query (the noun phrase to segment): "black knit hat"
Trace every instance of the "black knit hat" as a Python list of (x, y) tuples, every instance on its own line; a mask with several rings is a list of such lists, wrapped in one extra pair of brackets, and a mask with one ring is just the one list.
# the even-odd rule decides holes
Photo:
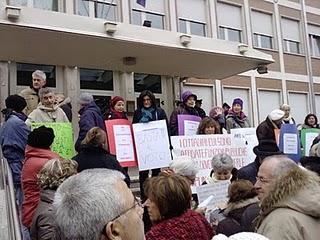
[(26, 100), (22, 97), (16, 94), (15, 95), (11, 95), (6, 98), (5, 102), (6, 108), (11, 109), (17, 112), (22, 112), (22, 111), (27, 105)]
[(44, 126), (40, 126), (40, 127), (35, 129), (28, 135), (28, 139), (27, 144), (33, 147), (45, 149), (49, 149), (53, 142), (55, 137), (54, 132), (52, 128), (48, 128)]

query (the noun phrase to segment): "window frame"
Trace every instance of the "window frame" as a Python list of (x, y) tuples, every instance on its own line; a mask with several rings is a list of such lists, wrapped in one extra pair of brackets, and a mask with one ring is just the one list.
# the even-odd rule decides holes
[[(320, 36), (315, 34), (307, 34), (309, 35), (309, 39), (311, 54), (312, 57), (320, 58)], [(318, 46), (314, 42), (318, 40), (319, 42), (319, 47), (317, 47), (318, 49), (318, 54), (316, 54), (315, 47), (316, 46)], [(316, 39), (317, 38), (319, 39)]]
[[(227, 27), (221, 25), (219, 26), (218, 27), (218, 39), (229, 41), (233, 41), (228, 39), (230, 39), (228, 30), (238, 31), (239, 33), (240, 40), (239, 43), (243, 43), (244, 41), (242, 31), (243, 30), (239, 29)], [(223, 29), (224, 34), (225, 38), (220, 38), (220, 29)], [(234, 40), (233, 42), (235, 42)]]
[[(187, 34), (197, 36), (204, 37), (208, 37), (207, 28), (207, 24), (203, 22), (192, 20), (187, 19), (183, 18), (178, 18), (178, 31), (181, 33), (185, 33), (181, 31), (180, 25), (180, 21), (184, 21), (186, 24), (186, 30), (185, 34)], [(203, 26), (204, 34), (205, 35), (192, 34), (191, 31), (191, 23), (201, 24)]]
[(25, 5), (15, 5), (11, 4), (11, 0), (8, 0), (6, 1), (8, 5), (19, 6), (21, 6), (33, 8), (41, 10), (43, 10), (57, 12), (63, 12), (64, 14), (65, 10), (65, 1), (63, 0), (56, 0), (58, 5), (57, 11), (53, 10), (48, 10), (34, 7), (34, 0), (27, 0), (27, 4)]
[[(274, 47), (274, 40), (273, 36), (272, 36), (265, 34), (257, 33), (253, 33), (253, 44), (255, 48), (260, 48), (265, 49), (272, 50), (276, 49)], [(270, 48), (264, 47), (262, 45), (262, 37), (266, 37), (270, 38), (270, 42), (271, 46)], [(256, 43), (255, 38), (256, 36), (257, 38), (257, 45), (254, 43)]]
[[(284, 38), (283, 41), (283, 49), (284, 53), (293, 54), (298, 54), (298, 55), (302, 54), (301, 47), (301, 42), (287, 39)], [(290, 43), (294, 43), (298, 44), (298, 49), (297, 47), (298, 52), (295, 52), (291, 51)]]
[[(74, 0), (74, 15), (86, 17), (92, 17), (90, 18), (100, 19), (106, 21), (120, 22), (120, 17), (121, 16), (120, 9), (119, 5), (118, 0), (115, 2), (107, 2), (100, 0), (95, 1), (89, 0)], [(96, 7), (98, 3), (103, 4), (110, 6), (111, 5), (115, 7), (115, 19), (111, 20), (104, 18), (97, 17), (96, 11), (97, 7)], [(88, 2), (88, 15), (82, 15), (78, 14), (79, 6), (78, 1), (84, 1)]]
[[(78, 68), (78, 73), (79, 79), (78, 77), (80, 91), (84, 90), (87, 91), (91, 91), (101, 95), (101, 93), (109, 93), (109, 94), (114, 92), (115, 90), (115, 71), (107, 69), (103, 69), (87, 68)], [(112, 72), (112, 89), (100, 89), (86, 88), (82, 88), (81, 85), (81, 70), (85, 70), (100, 71), (108, 71)]]
[[(144, 21), (148, 20), (147, 18), (147, 14), (159, 16), (163, 17), (162, 18), (162, 22), (163, 28), (160, 28), (152, 27), (152, 22), (151, 24), (151, 28), (159, 29), (162, 30), (166, 30), (166, 26), (165, 15), (161, 13), (149, 11), (143, 11), (139, 9), (132, 8), (130, 14), (130, 24), (132, 24), (138, 26), (143, 26)], [(134, 24), (133, 21), (133, 12), (139, 12), (141, 15), (141, 20), (140, 25)]]

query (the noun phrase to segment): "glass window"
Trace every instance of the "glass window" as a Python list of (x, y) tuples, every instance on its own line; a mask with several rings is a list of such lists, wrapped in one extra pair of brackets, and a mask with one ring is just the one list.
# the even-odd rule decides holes
[(218, 36), (219, 34), (218, 38), (221, 39), (226, 40), (225, 32), (225, 28), (221, 27), (219, 27), (219, 32)]
[(187, 21), (186, 20), (180, 19), (179, 20), (179, 32), (183, 33), (187, 33), (187, 25), (186, 27)]
[(202, 36), (206, 36), (205, 31), (205, 24), (201, 23), (195, 22), (190, 21), (190, 28), (191, 34), (196, 35)]
[(154, 93), (162, 93), (161, 80), (161, 76), (159, 75), (146, 74), (138, 73), (134, 73), (134, 91), (137, 92), (141, 92), (144, 90), (149, 90), (153, 92)]
[(96, 18), (100, 18), (105, 19), (111, 21), (116, 21), (116, 11), (117, 7), (118, 6), (107, 3), (101, 2), (95, 2), (95, 16)]
[(8, 5), (17, 6), (27, 6), (28, 0), (9, 0), (8, 3)]
[(108, 110), (109, 108), (109, 103), (111, 99), (111, 97), (109, 96), (93, 95), (93, 97), (95, 101), (95, 102), (100, 109), (101, 110), (103, 117)]
[(289, 40), (284, 40), (284, 51), (290, 53), (295, 53), (299, 54), (300, 52), (300, 48), (299, 44), (301, 43), (295, 41)]
[(164, 27), (163, 16), (158, 14), (150, 13), (146, 13), (146, 20), (152, 21), (151, 22), (151, 27), (153, 28), (164, 29)]
[(241, 42), (241, 34), (240, 30), (231, 29), (227, 29), (228, 33), (228, 40), (231, 41), (237, 42)]
[(22, 63), (17, 63), (17, 85), (22, 86), (30, 86), (32, 82), (32, 73), (36, 70), (40, 70), (46, 73), (46, 86), (49, 87), (56, 87), (56, 70), (55, 66), (49, 65), (30, 64)]
[(312, 55), (315, 56), (319, 57), (320, 55), (320, 36), (312, 35), (310, 35), (310, 43), (312, 44), (310, 44), (312, 51)]
[(109, 90), (112, 91), (113, 89), (113, 72), (109, 70), (105, 70), (89, 69), (81, 68), (80, 71), (80, 88), (83, 89), (105, 90)]
[(259, 34), (254, 34), (254, 46), (257, 47), (269, 49), (270, 49), (274, 48), (272, 46), (272, 37)]
[(33, 4), (34, 8), (37, 8), (45, 10), (58, 11), (58, 0), (33, 0)]
[(142, 21), (141, 12), (136, 10), (132, 10), (132, 16), (131, 23), (135, 25), (142, 25)]
[(77, 15), (85, 16), (89, 16), (89, 1), (87, 0), (77, 0)]

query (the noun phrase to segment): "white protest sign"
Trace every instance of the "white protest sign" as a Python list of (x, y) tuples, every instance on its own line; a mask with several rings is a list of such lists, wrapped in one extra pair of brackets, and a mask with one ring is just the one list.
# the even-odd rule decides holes
[(284, 148), (284, 153), (287, 154), (298, 154), (298, 148), (297, 141), (298, 143), (298, 138), (297, 134), (291, 133), (284, 133), (283, 136)]
[(136, 150), (138, 160), (139, 170), (145, 170), (166, 167), (168, 166), (171, 160), (169, 141), (167, 127), (165, 119), (158, 121), (153, 121), (146, 123), (141, 123), (133, 124), (134, 140), (135, 140)]
[(131, 129), (129, 125), (113, 125), (114, 136), (116, 149), (116, 153), (117, 159), (119, 162), (123, 162), (130, 161), (135, 158), (134, 153), (133, 142), (131, 133)]
[(188, 136), (195, 135), (197, 134), (197, 130), (200, 122), (198, 122), (194, 121), (186, 120), (182, 123), (184, 123), (184, 135)]
[(196, 188), (196, 190), (198, 197), (199, 203), (201, 203), (207, 199), (211, 196), (213, 196), (212, 197), (209, 204), (207, 204), (207, 207), (211, 207), (217, 205), (215, 204), (223, 203), (227, 203), (228, 199), (228, 188), (230, 184), (230, 180), (225, 180), (227, 181), (217, 181), (213, 183), (203, 185)]

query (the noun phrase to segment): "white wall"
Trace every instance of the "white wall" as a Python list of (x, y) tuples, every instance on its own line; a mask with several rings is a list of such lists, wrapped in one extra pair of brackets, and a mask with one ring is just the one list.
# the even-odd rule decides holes
[(277, 109), (278, 109), (282, 102), (281, 99), (281, 92), (279, 91), (262, 90), (258, 90), (258, 107), (259, 119), (259, 123), (265, 120), (265, 119), (272, 110)]

